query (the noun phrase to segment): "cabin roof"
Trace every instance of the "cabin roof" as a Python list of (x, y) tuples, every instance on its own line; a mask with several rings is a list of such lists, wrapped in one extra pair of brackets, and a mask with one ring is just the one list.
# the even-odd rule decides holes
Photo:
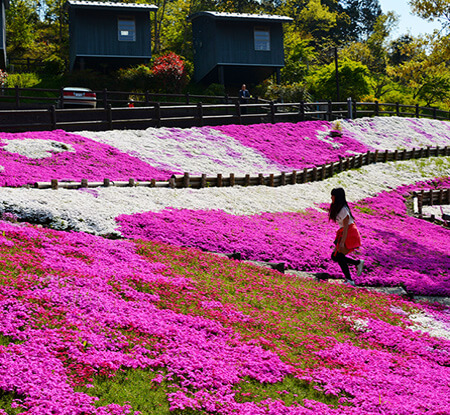
[(121, 10), (129, 10), (127, 11), (136, 10), (144, 10), (155, 11), (159, 8), (157, 6), (150, 4), (125, 3), (111, 2), (91, 1), (83, 0), (68, 0), (66, 4), (72, 8), (92, 8), (105, 9), (105, 8)]
[(207, 16), (213, 18), (217, 20), (239, 20), (262, 21), (267, 21), (290, 22), (294, 20), (290, 17), (277, 15), (259, 14), (235, 13), (222, 12), (208, 11), (204, 11), (193, 14), (187, 18), (190, 21), (202, 16)]

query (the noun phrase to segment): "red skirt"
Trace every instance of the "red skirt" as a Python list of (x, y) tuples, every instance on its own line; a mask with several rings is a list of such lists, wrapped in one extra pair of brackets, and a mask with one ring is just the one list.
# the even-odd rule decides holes
[[(349, 225), (348, 229), (347, 236), (345, 243), (345, 247), (351, 252), (360, 247), (361, 245), (361, 237), (359, 231), (354, 223)], [(335, 241), (334, 242), (337, 250), (342, 237), (343, 233), (343, 228), (340, 228), (337, 232)]]

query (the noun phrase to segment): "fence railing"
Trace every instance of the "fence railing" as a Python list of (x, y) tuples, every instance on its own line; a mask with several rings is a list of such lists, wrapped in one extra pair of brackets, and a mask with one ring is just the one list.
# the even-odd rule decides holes
[[(166, 103), (153, 102), (148, 106), (131, 108), (125, 107), (113, 107), (110, 103), (104, 108), (60, 109), (53, 105), (46, 109), (0, 110), (0, 130), (14, 132), (36, 130), (46, 130), (63, 129), (67, 131), (123, 129), (128, 128), (139, 129), (153, 127), (189, 127), (209, 125), (273, 123), (282, 122), (296, 122), (310, 120), (332, 120), (344, 118), (353, 118), (361, 116), (390, 115), (427, 117), (442, 120), (450, 118), (450, 114), (436, 109), (413, 106), (414, 112), (405, 112), (404, 108), (411, 110), (411, 106), (399, 106), (395, 104), (356, 102), (349, 101), (345, 102), (311, 102), (289, 103), (261, 102), (250, 104), (233, 103), (205, 104), (200, 102), (196, 104), (182, 105), (170, 105)], [(400, 111), (384, 111), (390, 106), (398, 107)]]
[[(413, 192), (413, 199), (414, 211), (420, 218), (424, 218), (430, 220), (434, 222), (437, 217), (433, 214), (428, 217), (424, 217), (423, 206), (450, 205), (450, 188), (442, 188), (440, 189), (434, 189), (426, 191)], [(442, 220), (445, 226), (450, 226), (450, 215), (445, 214), (441, 208), (442, 215)]]
[[(237, 176), (232, 173), (227, 176), (220, 174), (208, 177), (205, 173), (200, 176), (191, 176), (188, 172), (181, 175), (173, 175), (168, 181), (159, 181), (153, 180), (140, 182), (133, 179), (126, 181), (113, 181), (105, 178), (102, 182), (89, 182), (85, 180), (78, 182), (59, 182), (55, 179), (50, 182), (38, 182), (33, 185), (34, 188), (43, 189), (53, 188), (54, 189), (61, 188), (74, 189), (105, 186), (132, 187), (137, 186), (179, 188), (192, 188), (246, 186), (252, 186), (263, 185), (273, 187), (311, 182), (323, 180), (343, 171), (379, 162), (383, 162), (415, 159), (427, 157), (450, 156), (450, 146), (430, 148), (432, 147), (399, 151), (375, 151), (342, 158), (338, 161), (311, 168), (305, 168), (301, 171), (283, 172), (276, 174), (262, 175), (264, 174)], [(444, 196), (438, 196), (439, 201)], [(448, 199), (448, 194), (444, 197)]]

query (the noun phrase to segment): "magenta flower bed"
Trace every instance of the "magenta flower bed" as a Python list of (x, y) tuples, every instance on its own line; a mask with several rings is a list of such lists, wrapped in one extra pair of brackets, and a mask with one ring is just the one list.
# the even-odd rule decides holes
[(60, 130), (52, 131), (20, 133), (0, 133), (0, 139), (7, 140), (22, 140), (27, 139), (52, 140), (72, 146), (75, 152), (66, 151), (66, 152), (52, 154), (51, 157), (39, 158), (31, 158), (4, 150), (5, 142), (0, 141), (0, 166), (4, 167), (0, 171), (0, 186), (20, 186), (34, 183), (38, 181), (44, 181), (48, 182), (52, 179), (67, 181), (79, 181), (83, 179), (95, 181), (102, 181), (105, 177), (114, 180), (127, 180), (131, 178), (138, 180), (166, 180), (175, 172), (163, 171), (159, 170), (136, 158), (123, 153), (111, 146), (98, 143), (92, 140)]
[(342, 136), (332, 137), (328, 136), (324, 139), (319, 139), (319, 132), (332, 130), (332, 123), (325, 121), (307, 121), (299, 123), (260, 124), (247, 126), (237, 125), (229, 125), (212, 127), (230, 136), (247, 146), (257, 150), (271, 160), (284, 166), (288, 169), (301, 169), (308, 167), (317, 166), (339, 160), (339, 156), (343, 157), (358, 153), (363, 153), (373, 149), (357, 141), (344, 132)]
[[(168, 277), (161, 275), (166, 266), (158, 263), (149, 263), (137, 254), (133, 243), (125, 241), (111, 241), (85, 234), (42, 231), (0, 222), (0, 231), (9, 238), (0, 241), (0, 250), (4, 264), (12, 260), (19, 265), (19, 274), (0, 272), (0, 333), (15, 340), (7, 346), (0, 346), (0, 390), (17, 393), (21, 397), (13, 404), (36, 414), (129, 414), (129, 405), (94, 408), (95, 397), (74, 391), (74, 387), (89, 386), (94, 375), (108, 375), (121, 368), (147, 368), (154, 372), (163, 367), (166, 371), (165, 380), (176, 378), (186, 380), (176, 386), (170, 399), (175, 407), (181, 407), (187, 390), (213, 389), (217, 399), (225, 400), (230, 397), (229, 385), (238, 382), (245, 377), (271, 383), (281, 381), (292, 369), (274, 353), (240, 341), (237, 334), (217, 322), (197, 316), (185, 315), (156, 307), (159, 297), (135, 289), (144, 285), (165, 286), (167, 290), (195, 290), (192, 280), (176, 276)], [(14, 259), (7, 254), (10, 249), (14, 249)]]
[[(142, 213), (129, 216), (123, 214), (117, 218), (119, 229), (125, 237), (160, 241), (183, 246), (191, 246), (210, 251), (242, 253), (245, 259), (262, 260), (285, 263), (291, 268), (312, 272), (327, 271), (340, 276), (340, 269), (329, 260), (337, 225), (328, 222), (326, 213), (310, 209), (303, 213), (267, 213), (251, 216), (235, 216), (219, 211), (199, 211), (167, 209), (158, 213)], [(411, 292), (417, 294), (450, 295), (450, 260), (447, 229), (407, 215), (403, 195), (426, 185), (404, 187), (390, 193), (386, 192), (376, 197), (364, 200), (354, 205), (354, 213), (363, 238), (363, 246), (357, 256), (366, 260), (366, 272), (355, 280), (360, 284), (388, 286), (402, 284)], [(439, 184), (450, 186), (448, 179)]]
[[(11, 340), (0, 346), (0, 389), (7, 395), (14, 391), (16, 398), (11, 406), (30, 414), (97, 415), (134, 413), (131, 404), (111, 404), (95, 407), (96, 396), (87, 395), (86, 390), (95, 391), (94, 378), (99, 375), (112, 380), (117, 370), (143, 368), (152, 374), (148, 392), (164, 387), (171, 411), (190, 408), (193, 412), (226, 415), (237, 414), (351, 415), (375, 413), (390, 415), (422, 415), (425, 409), (434, 414), (442, 414), (450, 408), (449, 381), (449, 341), (410, 330), (405, 315), (412, 308), (403, 300), (312, 281), (301, 283), (280, 278), (274, 273), (263, 273), (227, 260), (205, 255), (194, 249), (181, 252), (170, 246), (147, 247), (148, 254), (162, 259), (164, 250), (181, 262), (172, 266), (164, 256), (165, 264), (139, 255), (136, 246), (128, 241), (113, 241), (80, 233), (65, 233), (0, 222), (0, 254), (3, 267), (0, 273), (0, 334)], [(241, 400), (250, 393), (239, 393), (235, 386), (247, 384), (249, 378), (265, 390), (290, 378), (312, 380), (320, 393), (337, 396), (335, 408), (307, 398), (288, 406), (282, 399), (267, 398), (261, 401)], [(194, 274), (189, 278), (176, 271), (180, 264), (187, 268), (198, 262), (198, 273), (209, 272), (207, 282)], [(226, 286), (231, 280), (238, 289), (234, 292), (245, 312), (238, 310)], [(187, 315), (170, 308), (187, 303), (191, 306)], [(357, 320), (365, 321), (362, 331), (353, 326)], [(315, 321), (310, 325), (304, 321), (305, 311)], [(295, 390), (280, 390), (280, 394), (294, 394)], [(445, 319), (445, 314), (435, 310), (435, 316)], [(366, 309), (362, 306), (366, 300), (372, 305)], [(262, 301), (266, 302), (268, 307), (257, 307)]]

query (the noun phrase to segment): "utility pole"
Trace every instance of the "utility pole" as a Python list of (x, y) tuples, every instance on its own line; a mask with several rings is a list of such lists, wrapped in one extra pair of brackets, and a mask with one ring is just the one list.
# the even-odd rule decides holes
[(334, 47), (334, 51), (335, 69), (336, 84), (337, 98), (337, 102), (340, 102), (340, 98), (339, 83), (338, 64), (338, 58), (337, 47)]

